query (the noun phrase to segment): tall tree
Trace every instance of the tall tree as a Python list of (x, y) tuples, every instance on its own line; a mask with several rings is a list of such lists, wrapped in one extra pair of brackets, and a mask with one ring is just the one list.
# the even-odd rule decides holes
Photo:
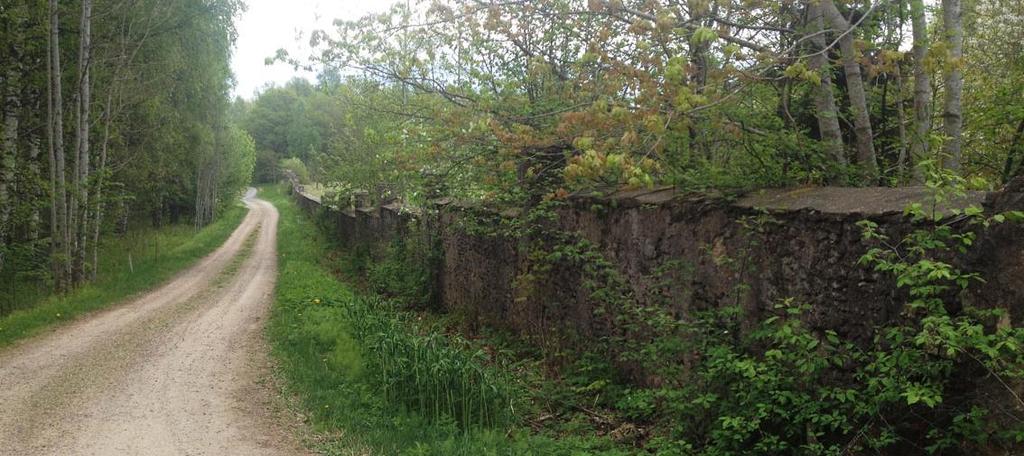
[(85, 258), (88, 248), (87, 243), (90, 224), (89, 188), (90, 182), (90, 117), (91, 109), (92, 25), (92, 0), (81, 0), (81, 19), (79, 37), (78, 71), (77, 122), (76, 137), (77, 151), (75, 189), (73, 193), (78, 211), (73, 229), (75, 251), (73, 255), (73, 280), (77, 283), (86, 279)]
[(845, 153), (838, 113), (834, 96), (831, 65), (829, 63), (825, 32), (823, 7), (820, 1), (812, 0), (807, 3), (807, 18), (813, 51), (810, 58), (810, 66), (820, 78), (814, 90), (814, 103), (820, 137), (826, 151), (836, 165), (845, 166), (849, 163)]
[[(11, 215), (13, 207), (11, 183), (14, 184), (17, 164), (21, 102), (21, 74), (23, 70), (21, 60), (21, 18), (22, 11), (13, 11), (14, 20), (7, 21), (10, 28), (5, 34), (9, 42), (5, 44), (12, 60), (8, 65), (3, 81), (5, 87), (3, 114), (2, 139), (0, 143), (0, 244), (7, 242)], [(0, 258), (0, 268), (4, 262)]]
[(913, 92), (913, 107), (914, 117), (913, 136), (911, 140), (911, 158), (913, 162), (915, 180), (920, 183), (924, 179), (922, 170), (916, 165), (926, 158), (928, 152), (932, 125), (931, 101), (932, 95), (930, 76), (926, 64), (928, 58), (929, 48), (928, 25), (923, 0), (910, 0), (910, 11), (912, 22), (913, 45), (912, 49), (914, 85)]
[(847, 91), (851, 110), (853, 114), (857, 165), (865, 179), (876, 182), (879, 176), (878, 164), (874, 146), (874, 136), (859, 59), (860, 55), (856, 48), (854, 41), (855, 26), (838, 9), (832, 0), (821, 0), (825, 15), (837, 33), (846, 81)]
[(962, 128), (963, 124), (962, 105), (962, 96), (964, 79), (962, 71), (963, 59), (963, 41), (962, 8), (961, 0), (942, 0), (943, 20), (943, 28), (947, 46), (947, 56), (945, 64), (943, 127), (946, 138), (944, 145), (944, 150), (946, 157), (946, 166), (950, 169), (959, 171), (962, 166)]
[[(0, 269), (0, 313), (9, 311), (19, 288), (5, 285), (49, 272), (55, 290), (68, 291), (97, 273), (100, 240), (111, 224), (103, 216), (112, 207), (120, 208), (117, 232), (129, 231), (146, 214), (162, 222), (165, 215), (174, 220), (193, 216), (197, 176), (203, 161), (212, 156), (226, 170), (246, 169), (247, 157), (225, 148), (238, 147), (247, 150), (245, 141), (222, 141), (230, 127), (226, 120), (231, 77), (228, 63), (235, 33), (232, 21), (241, 3), (235, 0), (74, 0), (11, 0), (0, 6), (0, 248), (0, 261), (13, 258)], [(245, 182), (241, 174), (222, 172), (214, 176), (217, 195), (204, 200), (206, 220), (214, 218)], [(43, 159), (49, 163), (49, 178), (40, 175)], [(73, 10), (79, 19), (69, 26), (66, 19)], [(50, 244), (50, 253), (43, 251), (40, 236)], [(70, 61), (76, 71), (66, 71)], [(39, 265), (51, 263), (50, 271)]]
[(50, 20), (49, 47), (49, 98), (51, 102), (49, 112), (50, 124), (48, 130), (51, 165), (53, 200), (56, 218), (51, 222), (55, 236), (54, 281), (58, 290), (68, 289), (70, 273), (70, 234), (68, 228), (68, 205), (65, 169), (63, 98), (61, 62), (60, 33), (60, 13), (58, 0), (50, 0), (49, 5)]

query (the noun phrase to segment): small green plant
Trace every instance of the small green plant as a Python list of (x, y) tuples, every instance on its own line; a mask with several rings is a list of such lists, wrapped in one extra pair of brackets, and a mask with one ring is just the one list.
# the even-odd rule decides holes
[[(964, 195), (966, 181), (951, 173), (929, 166), (931, 196), (928, 201), (910, 205), (904, 212), (918, 227), (895, 241), (870, 220), (861, 222), (865, 239), (878, 244), (860, 261), (894, 277), (898, 288), (905, 290), (909, 297), (904, 312), (904, 322), (882, 329), (876, 339), (876, 344), (886, 349), (874, 357), (861, 374), (865, 380), (871, 380), (869, 393), (892, 400), (904, 400), (907, 406), (924, 405), (935, 423), (927, 431), (928, 451), (933, 452), (991, 446), (1016, 448), (1024, 439), (1024, 405), (1017, 391), (1024, 377), (1024, 329), (1006, 325), (1008, 308), (979, 309), (963, 298), (970, 287), (985, 285), (980, 274), (963, 270), (951, 262), (955, 255), (967, 252), (975, 243), (978, 232), (999, 223), (1024, 221), (1024, 212), (1016, 211), (988, 215), (979, 207), (958, 208), (951, 204)], [(956, 391), (964, 389), (964, 382), (971, 385), (967, 390), (992, 391), (990, 398), (957, 396)], [(1013, 404), (1010, 409), (1002, 408), (1003, 400)]]
[[(593, 244), (535, 223), (530, 253), (532, 268), (520, 283), (537, 294), (547, 276), (562, 268), (581, 271), (580, 282), (589, 298), (599, 303), (599, 314), (615, 325), (613, 335), (587, 348), (601, 360), (578, 354), (567, 382), (573, 394), (559, 400), (570, 405), (589, 397), (593, 405), (650, 428), (646, 450), (667, 454), (735, 455), (760, 454), (838, 455), (871, 452), (944, 454), (999, 449), (1015, 451), (1024, 439), (1024, 406), (1017, 392), (1024, 381), (1024, 331), (1009, 326), (1005, 309), (976, 309), (960, 298), (971, 287), (985, 283), (977, 273), (962, 270), (949, 261), (973, 247), (979, 231), (1004, 222), (1024, 220), (1023, 213), (984, 214), (979, 208), (956, 208), (967, 184), (952, 174), (930, 171), (930, 199), (910, 205), (905, 212), (916, 229), (893, 241), (870, 220), (860, 223), (867, 241), (876, 244), (860, 262), (890, 276), (907, 299), (902, 316), (877, 329), (873, 341), (856, 340), (830, 330), (813, 330), (804, 323), (809, 306), (786, 299), (752, 328), (744, 310), (746, 285), (737, 282), (735, 301), (721, 308), (677, 315), (672, 301), (660, 302), (635, 297), (614, 267)], [(729, 257), (714, 257), (717, 265), (730, 268), (743, 280), (750, 267), (749, 258), (776, 221), (764, 213), (740, 220), (749, 242)], [(666, 288), (685, 286), (687, 265), (668, 264), (656, 274), (668, 276)]]

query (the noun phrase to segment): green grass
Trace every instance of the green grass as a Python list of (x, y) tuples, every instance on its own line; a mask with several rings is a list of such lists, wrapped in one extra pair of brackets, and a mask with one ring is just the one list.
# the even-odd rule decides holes
[(101, 241), (97, 280), (64, 295), (41, 296), (37, 293), (23, 293), (21, 299), (12, 306), (19, 309), (0, 318), (0, 348), (19, 340), (37, 334), (46, 328), (71, 321), (85, 314), (123, 301), (129, 297), (154, 287), (209, 253), (225, 242), (248, 211), (242, 206), (233, 206), (213, 223), (197, 232), (191, 225), (178, 225), (155, 229), (136, 230), (124, 237), (109, 237)]
[(280, 212), (278, 231), (279, 275), (272, 317), (267, 332), (289, 393), (297, 397), (317, 436), (316, 449), (328, 455), (475, 455), (628, 454), (587, 433), (571, 435), (539, 434), (524, 425), (525, 410), (534, 408), (520, 371), (497, 361), (474, 343), (448, 333), (442, 325), (419, 320), (421, 315), (400, 310), (394, 303), (361, 292), (336, 278), (337, 262), (331, 247), (314, 222), (294, 205), (282, 186), (262, 188), (261, 196), (274, 204)]
[[(278, 207), (281, 215), (278, 228), (279, 273), (274, 309), (268, 331), (279, 366), (292, 392), (298, 396), (314, 428), (321, 436), (318, 449), (328, 454), (489, 454), (481, 448), (503, 445), (509, 393), (494, 371), (479, 362), (478, 353), (462, 350), (436, 336), (416, 334), (393, 307), (380, 299), (362, 295), (335, 277), (328, 266), (329, 244), (309, 218), (303, 215), (278, 186), (263, 189), (260, 195)], [(436, 369), (431, 376), (423, 367), (429, 361)], [(468, 394), (472, 387), (490, 390), (486, 393)], [(468, 404), (460, 398), (469, 396), (479, 399)], [(443, 383), (457, 386), (458, 390), (443, 389)]]

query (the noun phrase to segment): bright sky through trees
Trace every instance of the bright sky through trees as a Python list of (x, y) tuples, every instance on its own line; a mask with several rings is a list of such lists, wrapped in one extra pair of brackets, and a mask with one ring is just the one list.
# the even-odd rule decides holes
[(308, 38), (311, 31), (318, 29), (331, 29), (331, 23), (336, 18), (353, 20), (369, 12), (382, 11), (391, 4), (391, 0), (247, 0), (247, 11), (242, 12), (236, 23), (239, 35), (237, 45), (232, 58), (232, 68), (238, 82), (233, 94), (251, 99), (254, 92), (269, 83), (281, 84), (298, 75), (313, 80), (316, 74), (296, 70), (287, 64), (279, 63), (269, 66), (265, 65), (265, 58), (273, 56), (279, 48), (287, 49), (294, 55), (304, 55), (308, 49)]

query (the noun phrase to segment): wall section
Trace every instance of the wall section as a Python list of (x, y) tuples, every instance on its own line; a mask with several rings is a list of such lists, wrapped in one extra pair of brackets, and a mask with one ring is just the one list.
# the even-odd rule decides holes
[[(626, 292), (638, 303), (667, 305), (676, 314), (735, 303), (745, 309), (746, 321), (753, 322), (782, 299), (791, 298), (812, 306), (806, 320), (816, 330), (830, 329), (858, 339), (867, 339), (878, 324), (899, 317), (904, 298), (887, 277), (857, 263), (868, 248), (856, 223), (869, 218), (895, 239), (913, 228), (901, 212), (906, 205), (926, 197), (924, 188), (807, 188), (759, 191), (737, 198), (681, 193), (669, 187), (599, 196), (575, 195), (556, 211), (555, 227), (589, 242), (614, 268), (627, 286)], [(407, 234), (410, 223), (417, 219), (439, 244), (444, 256), (437, 277), (440, 305), (472, 324), (501, 327), (544, 341), (556, 333), (580, 341), (615, 334), (620, 329), (601, 312), (586, 283), (593, 278), (571, 262), (535, 273), (539, 268), (531, 249), (536, 249), (536, 239), (509, 238), (466, 226), (499, 225), (504, 216), (442, 199), (424, 213), (397, 205), (342, 209), (324, 207), (317, 198), (304, 194), (300, 185), (292, 185), (297, 203), (308, 212), (320, 214), (342, 246), (382, 245)], [(1020, 290), (1024, 272), (1024, 229), (1007, 225), (982, 233), (973, 251), (952, 260), (965, 269), (983, 273), (988, 283), (963, 297), (983, 306), (1008, 308), (1015, 323), (1024, 317), (1024, 293)], [(1024, 181), (1016, 181), (999, 193), (971, 193), (954, 205), (979, 204), (989, 211), (1024, 210)]]

